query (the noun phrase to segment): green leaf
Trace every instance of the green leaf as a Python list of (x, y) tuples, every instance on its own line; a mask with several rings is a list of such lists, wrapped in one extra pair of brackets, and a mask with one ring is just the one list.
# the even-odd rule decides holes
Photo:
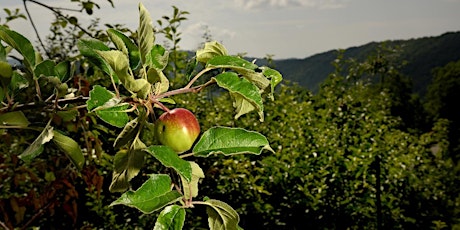
[(198, 186), (199, 180), (205, 177), (203, 171), (197, 163), (189, 161), (190, 164), (192, 169), (192, 179), (188, 182), (185, 178), (181, 177), (182, 184), (183, 190), (184, 198), (189, 200), (198, 195)]
[(205, 204), (209, 206), (206, 209), (208, 216), (208, 222), (210, 230), (238, 230), (239, 216), (238, 214), (231, 206), (224, 202), (217, 200), (210, 199), (203, 202)]
[(264, 119), (263, 108), (263, 101), (258, 88), (250, 82), (243, 78), (239, 78), (237, 74), (233, 72), (226, 72), (221, 74), (220, 74), (214, 78), (218, 85), (223, 88), (229, 90), (230, 94), (234, 99), (234, 106), (237, 111), (235, 118), (236, 119), (242, 115), (250, 112), (254, 110), (258, 112), (261, 121), (265, 120)]
[(176, 152), (169, 147), (165, 146), (151, 146), (145, 149), (145, 151), (146, 151), (162, 163), (164, 166), (173, 168), (174, 169), (183, 177), (189, 182), (192, 180), (192, 167), (189, 162), (186, 161), (179, 157)]
[(168, 64), (169, 52), (165, 50), (163, 46), (156, 44), (158, 45), (153, 46), (151, 50), (147, 56), (146, 57), (146, 63), (150, 68), (154, 68), (160, 71), (164, 70), (165, 68)]
[(10, 88), (14, 91), (26, 88), (29, 86), (29, 83), (27, 79), (22, 75), (16, 71), (14, 71), (10, 82), (9, 84)]
[(106, 89), (106, 88), (96, 84), (90, 92), (90, 96), (89, 101), (88, 99), (86, 103), (87, 105), (87, 109), (90, 111), (97, 107), (102, 106), (106, 103), (113, 98), (115, 98), (115, 94)]
[(137, 116), (136, 118), (128, 122), (124, 127), (122, 131), (117, 137), (114, 143), (114, 147), (117, 148), (119, 148), (129, 143), (129, 141), (132, 141), (137, 136), (139, 131), (138, 126), (139, 122)]
[(118, 77), (113, 71), (110, 66), (105, 60), (105, 59), (98, 54), (98, 51), (108, 51), (111, 49), (110, 48), (100, 41), (95, 39), (86, 40), (84, 39), (80, 39), (77, 44), (79, 50), (81, 54), (88, 58), (93, 64), (99, 68), (108, 75), (113, 77), (114, 82), (118, 84)]
[(194, 147), (193, 152), (195, 156), (207, 157), (212, 154), (220, 153), (226, 155), (230, 155), (247, 153), (259, 155), (264, 150), (268, 150), (273, 152), (266, 137), (259, 133), (253, 131), (249, 131), (241, 128), (214, 127), (204, 132), (200, 139)]
[(72, 75), (72, 67), (70, 61), (64, 61), (59, 63), (55, 66), (54, 71), (56, 75), (61, 81), (61, 82), (65, 82), (70, 79), (70, 78)]
[(19, 52), (23, 57), (25, 66), (32, 72), (34, 68), (36, 59), (35, 52), (33, 46), (29, 40), (22, 35), (14, 31), (9, 30), (7, 27), (0, 25), (0, 39), (4, 41)]
[(258, 66), (253, 63), (241, 58), (233, 56), (229, 56), (227, 55), (225, 56), (218, 56), (214, 57), (207, 62), (207, 67), (220, 68), (229, 68), (235, 70), (254, 70), (258, 68)]
[(166, 207), (160, 212), (160, 213), (155, 224), (154, 229), (155, 230), (178, 230), (183, 229), (186, 214), (185, 209), (177, 205), (171, 205)]
[(196, 51), (196, 60), (203, 63), (207, 63), (207, 62), (215, 57), (228, 55), (228, 52), (225, 47), (221, 44), (215, 41), (211, 41), (213, 42), (209, 42), (205, 43), (204, 49), (200, 49)]
[(129, 70), (129, 61), (127, 57), (123, 52), (116, 50), (110, 51), (96, 51), (110, 66), (117, 75), (120, 80), (126, 89), (134, 93), (137, 93), (137, 96), (141, 98), (145, 98), (150, 91), (150, 83), (145, 79), (135, 79)]
[(98, 108), (95, 112), (98, 117), (107, 123), (116, 127), (121, 128), (125, 126), (129, 121), (129, 117), (127, 112), (130, 105), (126, 103), (121, 104), (110, 107), (101, 109)]
[(123, 192), (127, 190), (130, 186), (129, 181), (137, 175), (142, 167), (144, 163), (146, 153), (138, 149), (131, 149), (127, 150), (122, 150), (117, 153), (114, 158), (114, 170), (112, 174), (112, 181), (108, 189), (112, 192)]
[(36, 77), (45, 76), (56, 76), (55, 69), (55, 64), (53, 61), (49, 60), (44, 60), (44, 61), (38, 64), (37, 65), (34, 70), (34, 73)]
[(0, 43), (0, 61), (8, 62), (7, 61), (7, 52), (5, 47)]
[(169, 87), (169, 81), (162, 71), (154, 68), (150, 68), (148, 71), (147, 76), (149, 82), (153, 84), (153, 91), (155, 95), (158, 95), (164, 92), (168, 91)]
[(84, 164), (85, 160), (84, 156), (81, 149), (80, 149), (79, 145), (76, 141), (69, 137), (64, 135), (60, 132), (55, 130), (53, 130), (53, 141), (67, 156), (76, 167), (80, 170), (81, 170)]
[(44, 148), (44, 146), (43, 145), (50, 141), (53, 137), (54, 136), (53, 127), (51, 126), (49, 121), (47, 125), (36, 139), (24, 152), (19, 155), (19, 158), (26, 162), (26, 163), (30, 163), (33, 159), (43, 152)]
[(281, 74), (278, 71), (265, 66), (259, 68), (263, 70), (262, 71), (263, 75), (270, 79), (271, 90), (270, 97), (273, 101), (274, 97), (273, 96), (275, 87), (281, 82), (283, 78)]
[(12, 112), (8, 112), (0, 115), (0, 125), (5, 126), (28, 127), (27, 126), (30, 124), (28, 120), (22, 111), (16, 111)]
[(90, 92), (90, 97), (87, 101), (87, 109), (96, 113), (97, 116), (104, 121), (116, 127), (124, 127), (129, 121), (129, 117), (127, 111), (130, 105), (127, 103), (121, 103), (120, 99), (116, 98), (115, 94), (109, 91), (105, 88), (96, 84)]
[(147, 57), (151, 51), (154, 44), (155, 39), (153, 31), (152, 23), (151, 18), (149, 13), (142, 3), (139, 3), (139, 10), (140, 18), (138, 32), (138, 39), (139, 49), (141, 60), (143, 64), (147, 64)]
[(136, 208), (144, 213), (149, 214), (179, 200), (181, 198), (181, 194), (179, 192), (171, 190), (171, 179), (168, 175), (160, 174), (151, 174), (146, 182), (144, 182), (140, 188), (135, 191), (128, 191), (121, 195), (121, 197), (112, 203), (111, 202), (110, 206), (122, 204), (131, 207)]
[(77, 118), (78, 114), (78, 111), (76, 110), (64, 110), (62, 111), (57, 111), (56, 113), (59, 117), (63, 119), (63, 121), (67, 121), (65, 122), (71, 121)]
[(140, 57), (139, 50), (135, 43), (128, 37), (119, 31), (111, 28), (106, 31), (107, 32), (110, 38), (117, 48), (117, 49), (122, 51), (129, 56), (129, 61), (131, 70), (132, 69), (137, 69), (140, 64)]

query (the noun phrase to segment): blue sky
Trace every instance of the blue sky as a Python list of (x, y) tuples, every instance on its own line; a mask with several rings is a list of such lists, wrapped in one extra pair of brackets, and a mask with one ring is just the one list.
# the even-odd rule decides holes
[[(181, 25), (183, 35), (181, 45), (183, 49), (194, 50), (201, 44), (205, 26), (209, 29), (214, 39), (223, 43), (231, 54), (245, 53), (249, 56), (260, 57), (270, 54), (276, 59), (293, 58), (304, 58), (314, 54), (334, 49), (363, 45), (369, 42), (435, 36), (452, 31), (460, 31), (460, 0), (225, 0), (149, 0), (142, 2), (149, 11), (154, 21), (164, 15), (172, 15), (172, 5), (190, 12), (189, 19)], [(129, 0), (113, 0), (116, 8), (111, 8), (108, 2), (103, 0), (95, 0), (101, 6), (101, 10), (96, 10), (93, 16), (101, 18), (101, 23), (123, 24), (134, 30), (138, 24), (138, 16), (137, 1)], [(52, 15), (45, 9), (29, 3), (32, 16), (44, 36), (47, 32)], [(35, 40), (30, 24), (22, 20), (11, 24), (12, 29), (16, 30)], [(21, 0), (1, 0), (0, 8), (23, 8)], [(72, 6), (69, 0), (41, 0), (48, 4), (58, 6)], [(162, 44), (161, 36), (156, 40)], [(2, 10), (0, 17), (6, 16)], [(90, 18), (83, 20), (89, 22)]]

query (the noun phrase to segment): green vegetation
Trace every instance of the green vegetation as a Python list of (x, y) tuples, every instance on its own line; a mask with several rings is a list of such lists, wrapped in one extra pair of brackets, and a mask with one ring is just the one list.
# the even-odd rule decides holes
[[(0, 100), (0, 227), (8, 229), (141, 229), (460, 229), (459, 164), (460, 128), (456, 106), (459, 89), (460, 62), (440, 63), (432, 71), (433, 82), (426, 90), (426, 98), (413, 93), (412, 78), (405, 73), (414, 60), (421, 60), (418, 52), (408, 50), (406, 45), (389, 43), (371, 47), (350, 59), (351, 50), (328, 53), (330, 61), (318, 61), (317, 66), (331, 66), (320, 70), (327, 73), (327, 79), (321, 81), (315, 94), (296, 83), (287, 81), (280, 82), (281, 76), (277, 71), (264, 65), (277, 67), (281, 63), (268, 56), (266, 62), (253, 63), (229, 54), (221, 44), (207, 41), (190, 61), (186, 52), (180, 50), (180, 23), (188, 13), (173, 6), (172, 16), (164, 16), (155, 30), (150, 27), (148, 12), (140, 6), (140, 25), (137, 31), (111, 25), (106, 32), (92, 26), (93, 39), (83, 38), (85, 33), (78, 33), (79, 23), (55, 23), (50, 31), (68, 32), (73, 39), (61, 40), (59, 36), (49, 37), (47, 59), (35, 51), (29, 40), (6, 26), (0, 26)], [(192, 149), (179, 155), (170, 148), (159, 144), (154, 133), (156, 119), (169, 108), (187, 108), (198, 118), (201, 133)], [(23, 69), (12, 68), (7, 58), (13, 48), (22, 55)], [(166, 48), (154, 44), (154, 31), (165, 34), (169, 42)], [(0, 22), (23, 19), (19, 11), (9, 11), (10, 17)], [(448, 54), (431, 50), (432, 56)]]

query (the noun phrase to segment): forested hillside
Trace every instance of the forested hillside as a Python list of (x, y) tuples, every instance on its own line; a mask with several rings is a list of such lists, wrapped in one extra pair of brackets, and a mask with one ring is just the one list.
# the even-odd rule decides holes
[[(401, 52), (398, 58), (401, 63), (407, 61), (401, 72), (411, 78), (413, 82), (414, 92), (425, 94), (427, 86), (431, 81), (432, 76), (431, 72), (434, 67), (441, 67), (452, 61), (456, 61), (460, 59), (460, 32), (450, 32), (434, 37), (426, 37), (407, 40), (398, 40), (382, 42), (372, 42), (361, 46), (348, 48), (344, 52), (345, 58), (353, 58), (361, 61), (370, 55), (375, 55), (376, 48), (384, 43), (389, 47), (399, 47)], [(274, 63), (286, 79), (296, 82), (314, 92), (317, 92), (319, 84), (324, 81), (327, 77), (335, 68), (330, 63), (337, 58), (337, 50), (331, 50), (326, 52), (318, 54), (302, 59), (295, 59), (275, 60)]]

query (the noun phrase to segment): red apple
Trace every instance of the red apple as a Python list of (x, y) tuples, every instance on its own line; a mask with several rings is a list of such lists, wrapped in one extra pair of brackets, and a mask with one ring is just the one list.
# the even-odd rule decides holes
[(164, 113), (159, 117), (155, 123), (155, 137), (159, 140), (161, 144), (171, 147), (175, 151), (179, 153), (185, 152), (191, 148), (196, 139), (199, 135), (200, 131), (200, 127), (198, 121), (192, 112), (186, 109), (182, 108), (177, 108)]

